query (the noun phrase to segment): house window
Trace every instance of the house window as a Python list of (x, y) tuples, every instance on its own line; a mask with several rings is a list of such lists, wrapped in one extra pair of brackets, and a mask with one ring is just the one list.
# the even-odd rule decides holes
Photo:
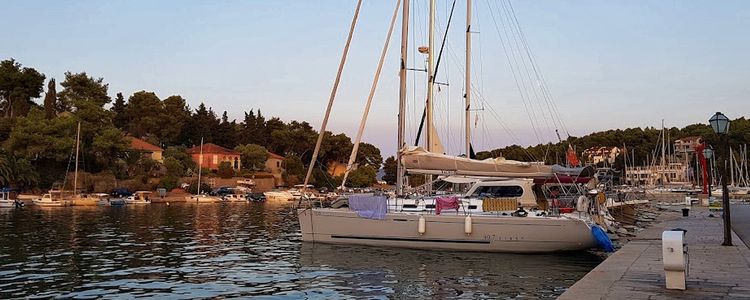
[(277, 164), (277, 168), (280, 168), (280, 163), (278, 160), (276, 166)]
[(214, 165), (218, 164), (218, 155), (213, 155), (213, 163)]

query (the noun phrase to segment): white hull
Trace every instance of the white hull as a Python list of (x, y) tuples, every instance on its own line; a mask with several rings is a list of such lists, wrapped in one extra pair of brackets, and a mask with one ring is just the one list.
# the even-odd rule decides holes
[(291, 200), (295, 200), (292, 194), (287, 192), (265, 192), (264, 195), (266, 197), (266, 201), (271, 202), (286, 202)]
[(15, 204), (13, 200), (0, 200), (0, 208), (11, 208), (15, 207)]
[(40, 206), (43, 207), (55, 207), (70, 206), (71, 204), (69, 200), (62, 200), (46, 201), (42, 199), (38, 199), (34, 200), (34, 205)]
[(186, 200), (187, 202), (200, 203), (216, 203), (224, 201), (220, 198), (211, 196), (201, 195), (194, 195), (192, 196), (186, 196)]
[(486, 215), (472, 215), (471, 235), (465, 232), (465, 215), (421, 215), (425, 220), (425, 234), (418, 234), (420, 214), (406, 213), (387, 213), (385, 220), (377, 220), (361, 218), (355, 212), (345, 209), (316, 208), (316, 209), (298, 209), (303, 241), (325, 243), (399, 247), (423, 249), (435, 249), (494, 252), (525, 253), (543, 253), (563, 251), (585, 250), (595, 246), (595, 242), (589, 226), (582, 220), (565, 217), (521, 217)]
[(149, 204), (152, 202), (149, 200), (124, 200), (125, 204), (131, 205), (142, 204)]
[(248, 202), (248, 200), (246, 196), (245, 195), (237, 194), (229, 194), (231, 195), (227, 195), (222, 198), (224, 201), (231, 202)]

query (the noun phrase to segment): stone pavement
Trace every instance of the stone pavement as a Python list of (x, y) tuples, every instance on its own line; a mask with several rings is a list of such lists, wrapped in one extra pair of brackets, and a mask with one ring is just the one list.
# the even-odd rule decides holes
[[(720, 213), (714, 213), (715, 217), (709, 217), (710, 212), (705, 208), (693, 206), (689, 217), (683, 217), (675, 211), (664, 212), (660, 217), (661, 221), (642, 231), (636, 237), (590, 272), (565, 292), (558, 299), (684, 299), (750, 299), (750, 249), (733, 233), (733, 246), (721, 246), (723, 239), (723, 224)], [(687, 230), (685, 238), (688, 247), (689, 261), (689, 270), (685, 291), (666, 289), (662, 261), (661, 232), (675, 228), (682, 228)]]

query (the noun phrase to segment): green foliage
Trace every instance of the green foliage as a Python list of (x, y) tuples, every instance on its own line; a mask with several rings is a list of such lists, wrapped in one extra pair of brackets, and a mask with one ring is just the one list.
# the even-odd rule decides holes
[(17, 158), (3, 151), (0, 151), (0, 185), (18, 188), (32, 188), (37, 186), (40, 180), (39, 175), (29, 161), (23, 158)]
[(28, 112), (30, 108), (37, 105), (30, 99), (40, 97), (43, 87), (45, 76), (32, 68), (24, 67), (13, 59), (0, 61), (0, 109), (5, 117), (23, 116)]
[(353, 187), (367, 187), (371, 186), (377, 182), (376, 177), (376, 169), (368, 165), (358, 167), (356, 170), (351, 171), (348, 177), (347, 185)]
[(177, 187), (178, 187), (179, 182), (179, 178), (175, 176), (171, 175), (170, 175), (163, 177), (160, 181), (158, 185), (159, 188), (163, 188), (169, 191)]
[(372, 166), (377, 169), (379, 169), (383, 162), (383, 158), (382, 157), (379, 149), (373, 145), (365, 142), (361, 142), (358, 149), (356, 160), (357, 163), (361, 165), (367, 165)]
[(59, 117), (49, 120), (45, 118), (44, 112), (36, 108), (31, 110), (27, 116), (16, 118), (16, 124), (8, 139), (4, 142), (4, 147), (10, 151), (13, 155), (31, 160), (52, 160), (58, 162), (67, 162), (75, 146), (75, 136), (76, 120), (70, 117), (64, 116)]
[(265, 164), (268, 157), (268, 152), (265, 147), (255, 144), (248, 144), (244, 145), (239, 145), (234, 148), (234, 150), (241, 153), (242, 168), (255, 171), (260, 171), (265, 170)]
[(156, 135), (160, 129), (163, 107), (160, 99), (153, 92), (139, 91), (130, 96), (124, 112), (128, 122), (127, 129), (130, 134), (137, 137), (142, 137)]
[(172, 95), (163, 100), (163, 112), (161, 117), (161, 121), (159, 133), (160, 141), (165, 144), (172, 145), (179, 144), (183, 133), (190, 120), (191, 113), (185, 99), (178, 95)]
[(169, 176), (180, 177), (185, 176), (186, 171), (184, 166), (181, 161), (174, 157), (169, 156), (164, 158), (164, 165), (167, 170), (167, 175)]
[(233, 169), (231, 163), (224, 161), (226, 162), (221, 162), (218, 167), (217, 174), (219, 177), (224, 178), (230, 178), (234, 176), (235, 174)]
[(284, 175), (284, 181), (289, 185), (293, 185), (298, 184), (302, 179), (303, 181), (306, 174), (306, 170), (300, 158), (295, 156), (287, 156), (282, 162), (282, 166), (284, 169), (283, 177)]
[(113, 160), (129, 149), (129, 142), (124, 137), (124, 133), (119, 129), (110, 125), (109, 127), (104, 128), (94, 136), (94, 139), (91, 146), (97, 163), (109, 169), (116, 167)]
[(166, 158), (173, 158), (180, 162), (184, 169), (185, 169), (186, 173), (197, 172), (197, 166), (190, 155), (186, 151), (185, 147), (181, 146), (170, 146), (164, 151), (163, 155), (165, 158), (165, 165), (166, 163)]
[(54, 78), (49, 80), (47, 93), (46, 93), (43, 104), (46, 117), (49, 119), (53, 118), (56, 114), (56, 110), (55, 110), (57, 102), (56, 83)]
[(384, 165), (384, 169), (385, 175), (383, 176), (383, 180), (387, 182), (389, 184), (395, 184), (397, 180), (397, 171), (398, 165), (396, 160), (393, 156), (389, 156), (385, 161)]

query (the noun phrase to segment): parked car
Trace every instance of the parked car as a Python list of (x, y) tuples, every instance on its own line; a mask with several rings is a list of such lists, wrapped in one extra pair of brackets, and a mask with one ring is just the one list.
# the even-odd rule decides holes
[(260, 202), (261, 201), (265, 201), (266, 199), (265, 195), (262, 193), (250, 193), (248, 196), (248, 200), (252, 201), (256, 201)]
[(230, 194), (234, 192), (232, 188), (225, 186), (224, 186), (216, 189), (211, 192), (211, 195), (218, 196), (224, 196), (228, 194)]
[(126, 188), (115, 188), (117, 189), (113, 189), (110, 193), (111, 196), (116, 198), (127, 197), (128, 197), (134, 194), (132, 192)]

